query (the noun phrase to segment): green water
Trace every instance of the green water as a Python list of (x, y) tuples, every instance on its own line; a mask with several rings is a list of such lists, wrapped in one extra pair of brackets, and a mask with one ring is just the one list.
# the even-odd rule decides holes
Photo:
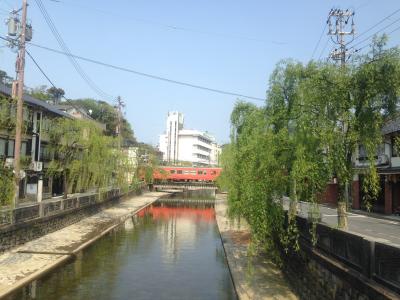
[(169, 204), (156, 204), (143, 211), (136, 217), (129, 219), (116, 230), (102, 238), (79, 255), (77, 259), (55, 271), (46, 277), (21, 290), (13, 299), (97, 299), (236, 299), (236, 297), (226, 261), (215, 219), (213, 206), (208, 205), (194, 206)]

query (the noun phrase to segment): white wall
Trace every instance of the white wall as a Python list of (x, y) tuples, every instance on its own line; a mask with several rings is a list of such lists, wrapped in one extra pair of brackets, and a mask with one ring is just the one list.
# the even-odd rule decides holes
[(221, 149), (217, 144), (214, 137), (205, 132), (194, 130), (183, 129), (183, 123), (184, 119), (183, 114), (176, 112), (169, 112), (167, 118), (166, 127), (167, 129), (165, 134), (160, 135), (159, 142), (159, 149), (163, 154), (163, 159), (171, 163), (182, 161), (187, 161), (195, 164), (210, 165), (217, 165), (219, 161), (219, 157)]
[(163, 160), (167, 160), (167, 144), (168, 140), (167, 139), (167, 135), (165, 134), (161, 134), (159, 137), (159, 139), (158, 150), (162, 152), (163, 154)]

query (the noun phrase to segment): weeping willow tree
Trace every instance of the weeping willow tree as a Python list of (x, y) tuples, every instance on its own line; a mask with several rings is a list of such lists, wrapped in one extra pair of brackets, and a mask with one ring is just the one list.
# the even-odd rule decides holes
[(7, 206), (11, 204), (14, 196), (15, 190), (14, 177), (12, 171), (12, 170), (3, 167), (3, 161), (0, 161), (0, 207), (3, 206)]
[(60, 118), (52, 121), (49, 133), (51, 151), (54, 155), (54, 159), (52, 160), (48, 169), (49, 176), (63, 176), (64, 196), (66, 199), (68, 192), (79, 192), (85, 190), (96, 188), (112, 186), (124, 187), (130, 185), (127, 181), (127, 173), (131, 170), (132, 166), (126, 155), (117, 148), (117, 142), (115, 138), (104, 135), (102, 132), (93, 122), (73, 119)]
[[(367, 206), (375, 200), (379, 192), (379, 178), (375, 164), (375, 157), (377, 149), (382, 142), (381, 129), (386, 118), (394, 114), (400, 98), (400, 52), (396, 49), (383, 50), (374, 43), (372, 53), (361, 57), (344, 68), (332, 64), (311, 62), (306, 65), (290, 60), (280, 62), (272, 74), (269, 83), (266, 105), (262, 107), (242, 102), (237, 103), (231, 115), (231, 143), (223, 150), (222, 157), (223, 171), (219, 181), (228, 191), (229, 208), (232, 213), (245, 218), (248, 222), (257, 241), (267, 245), (279, 243), (288, 251), (292, 248), (298, 250), (295, 216), (297, 212), (297, 201), (301, 200), (316, 204), (332, 179), (337, 179), (339, 193), (338, 224), (339, 228), (346, 228), (347, 224), (346, 208), (349, 202), (349, 187), (354, 177), (353, 156), (358, 145), (365, 145), (368, 157), (368, 167), (363, 170), (366, 179), (363, 187), (365, 196), (363, 200)], [(288, 227), (283, 228), (284, 214), (279, 200), (285, 196), (289, 196), (291, 201), (288, 218)]]

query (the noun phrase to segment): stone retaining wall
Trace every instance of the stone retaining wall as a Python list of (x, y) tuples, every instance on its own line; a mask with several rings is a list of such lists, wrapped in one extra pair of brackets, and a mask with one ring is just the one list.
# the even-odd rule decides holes
[(297, 217), (297, 221), (299, 232), (300, 252), (291, 251), (287, 254), (282, 253), (284, 274), (298, 295), (303, 299), (311, 300), (316, 299), (376, 300), (385, 299), (400, 299), (400, 248), (365, 239), (360, 236), (321, 224), (317, 224), (317, 244), (312, 246), (310, 233), (311, 225), (305, 218)]
[(63, 228), (77, 222), (119, 202), (123, 198), (142, 193), (143, 187), (140, 189), (131, 191), (131, 192), (123, 194), (117, 193), (111, 193), (109, 198), (98, 201), (89, 202), (84, 205), (77, 206), (73, 208), (66, 208), (42, 217), (37, 217), (13, 224), (5, 226), (0, 228), (0, 253), (27, 242)]

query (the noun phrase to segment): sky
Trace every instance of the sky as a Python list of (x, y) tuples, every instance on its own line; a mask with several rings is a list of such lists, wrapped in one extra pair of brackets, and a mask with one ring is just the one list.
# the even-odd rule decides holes
[[(290, 58), (305, 62), (311, 59), (325, 59), (334, 45), (323, 31), (331, 7), (356, 10), (354, 19), (358, 35), (400, 8), (399, 0), (356, 0), (352, 1), (308, 0), (301, 1), (287, 0), (274, 1), (182, 0), (41, 0), (72, 53), (111, 64), (170, 79), (264, 99), (268, 88), (268, 79), (277, 63), (283, 59)], [(119, 95), (126, 102), (125, 115), (132, 126), (139, 141), (156, 145), (160, 134), (164, 131), (168, 111), (181, 111), (185, 116), (185, 127), (207, 131), (215, 135), (219, 143), (229, 142), (230, 114), (237, 100), (245, 100), (262, 106), (265, 102), (241, 97), (219, 94), (165, 82), (84, 62), (77, 61), (97, 86), (111, 97), (106, 100), (111, 103)], [(27, 49), (55, 84), (64, 89), (68, 98), (101, 98), (82, 79), (75, 71), (65, 56), (31, 46)], [(32, 24), (34, 30), (32, 42), (55, 49), (60, 49), (34, 0), (29, 0), (28, 19)], [(33, 63), (27, 57), (25, 83), (30, 87), (49, 85)], [(15, 53), (0, 42), (0, 68), (14, 76)], [(394, 21), (395, 23), (382, 32), (389, 32), (400, 26), (400, 11), (383, 23), (361, 37), (360, 41)], [(0, 0), (0, 18), (6, 19), (10, 9), (20, 7), (22, 0)], [(398, 45), (400, 41), (400, 29), (390, 34), (390, 46)], [(6, 33), (6, 25), (0, 25), (0, 33), (3, 37)], [(368, 40), (358, 46), (368, 45)]]

